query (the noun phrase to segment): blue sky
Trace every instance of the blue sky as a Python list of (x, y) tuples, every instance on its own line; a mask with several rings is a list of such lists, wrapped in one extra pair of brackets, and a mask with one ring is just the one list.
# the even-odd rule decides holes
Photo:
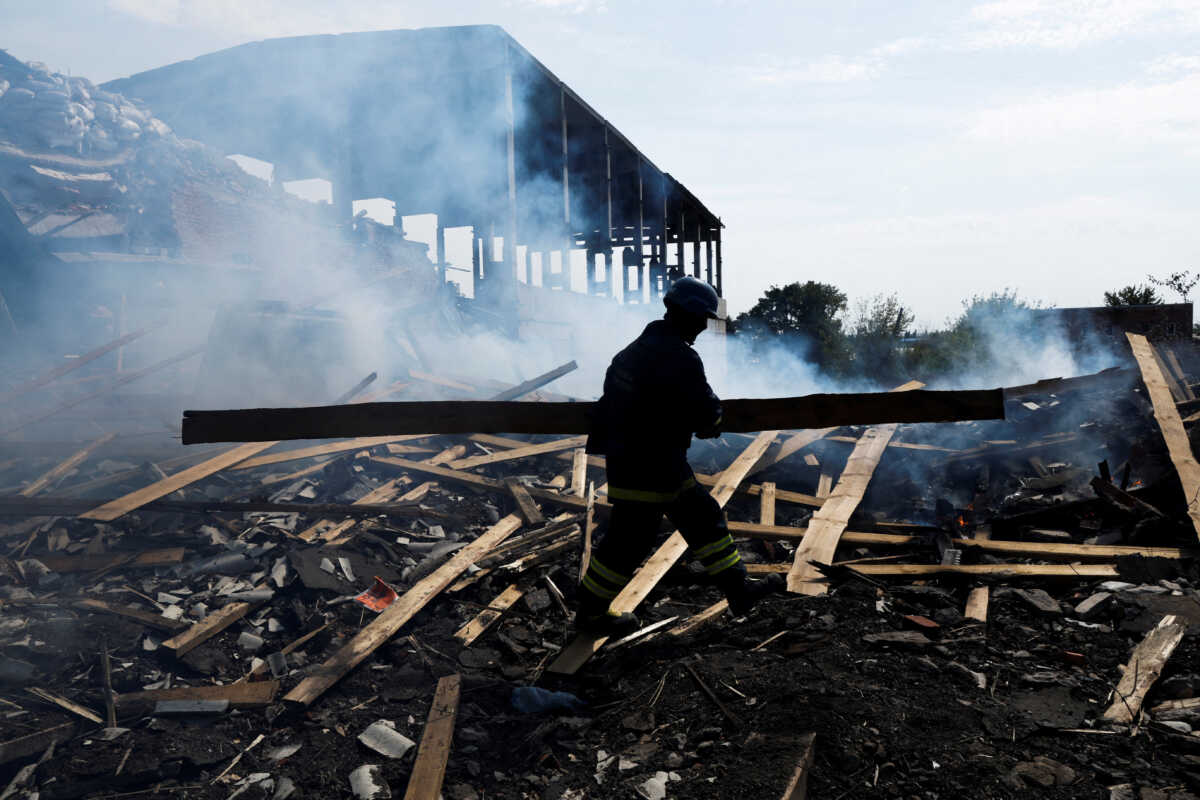
[(493, 3), (277, 0), (71, 0), (39, 2), (0, 0), (4, 48), (21, 58), (102, 81), (248, 41), (282, 35), (478, 23), (501, 24), (661, 166), (681, 180), (726, 222), (726, 293), (735, 312), (747, 308), (768, 285), (811, 279), (833, 282), (855, 299), (896, 291), (926, 325), (941, 325), (969, 295), (1015, 287), (1023, 296), (1052, 305), (1096, 305), (1105, 290), (1200, 264), (1200, 0), (995, 0), (991, 2), (751, 2), (747, 0), (509, 0)]

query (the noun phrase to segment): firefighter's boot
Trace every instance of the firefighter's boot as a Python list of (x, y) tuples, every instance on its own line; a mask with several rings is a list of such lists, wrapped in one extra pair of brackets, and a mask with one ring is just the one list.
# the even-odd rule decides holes
[(619, 638), (637, 631), (641, 626), (640, 622), (634, 614), (627, 612), (618, 613), (611, 610), (608, 601), (595, 597), (585, 590), (580, 592), (580, 601), (576, 612), (575, 625), (576, 629), (584, 633)]
[(761, 599), (773, 594), (782, 593), (786, 587), (786, 583), (781, 575), (772, 573), (759, 580), (750, 580), (743, 564), (739, 564), (718, 574), (717, 583), (725, 594), (731, 611), (736, 618), (748, 614)]

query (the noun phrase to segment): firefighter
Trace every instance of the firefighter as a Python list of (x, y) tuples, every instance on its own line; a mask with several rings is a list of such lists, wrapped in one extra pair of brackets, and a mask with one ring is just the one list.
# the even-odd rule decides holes
[(722, 417), (721, 404), (707, 382), (701, 359), (691, 346), (710, 320), (718, 318), (718, 294), (709, 284), (691, 276), (678, 279), (664, 296), (665, 318), (650, 323), (638, 338), (615, 356), (605, 376), (603, 395), (597, 403), (586, 451), (606, 456), (611, 510), (608, 531), (593, 552), (579, 590), (577, 628), (594, 634), (623, 635), (640, 627), (633, 613), (614, 613), (609, 605), (651, 551), (664, 513), (685, 538), (693, 555), (725, 594), (735, 616), (743, 616), (762, 596), (782, 590), (784, 582), (779, 574), (760, 581), (751, 581), (728, 531), (723, 511), (711, 494), (698, 484), (685, 456), (694, 433), (699, 439), (719, 436)]

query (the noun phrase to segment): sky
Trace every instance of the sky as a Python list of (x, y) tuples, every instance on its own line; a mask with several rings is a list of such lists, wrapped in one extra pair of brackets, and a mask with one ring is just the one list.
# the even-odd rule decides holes
[(1200, 0), (992, 0), (988, 2), (703, 0), (472, 0), (319, 2), (310, 0), (0, 0), (0, 46), (15, 56), (100, 82), (243, 43), (277, 36), (465, 24), (500, 24), (659, 165), (682, 182), (724, 221), (725, 294), (734, 313), (748, 309), (768, 286), (810, 280), (834, 283), (855, 301), (893, 292), (916, 313), (918, 326), (938, 327), (960, 312), (964, 298), (1008, 289), (1048, 306), (1100, 305), (1105, 291), (1200, 265)]

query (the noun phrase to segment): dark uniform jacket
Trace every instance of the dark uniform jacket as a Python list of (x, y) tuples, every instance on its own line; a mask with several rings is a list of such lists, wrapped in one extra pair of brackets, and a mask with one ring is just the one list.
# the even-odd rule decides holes
[(662, 319), (649, 324), (638, 338), (616, 355), (606, 373), (603, 395), (596, 405), (587, 447), (589, 453), (606, 455), (610, 499), (667, 503), (696, 482), (685, 457), (694, 433), (713, 434), (721, 423), (721, 404), (707, 382), (702, 362), (691, 346)]

